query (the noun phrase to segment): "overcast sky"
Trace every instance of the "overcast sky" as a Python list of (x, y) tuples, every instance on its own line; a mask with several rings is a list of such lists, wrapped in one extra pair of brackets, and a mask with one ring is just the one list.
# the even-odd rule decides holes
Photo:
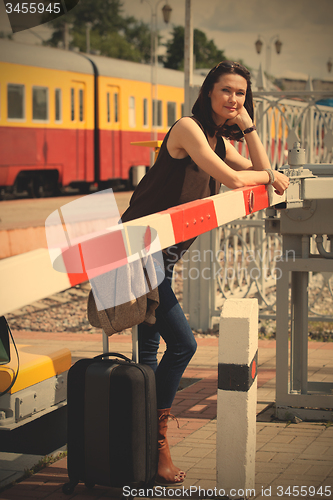
[[(265, 46), (271, 45), (271, 73), (278, 77), (282, 76), (296, 78), (307, 78), (307, 74), (314, 78), (333, 80), (333, 72), (327, 73), (327, 60), (333, 56), (333, 0), (192, 0), (193, 18), (194, 27), (204, 31), (208, 37), (213, 39), (218, 48), (224, 50), (227, 57), (231, 59), (241, 59), (252, 68), (257, 69), (260, 63), (266, 68)], [(161, 9), (165, 2), (161, 0), (158, 6), (158, 28), (163, 36), (167, 37), (173, 25), (184, 25), (185, 17), (185, 0), (167, 0), (172, 8), (171, 21), (168, 27), (163, 22)], [(138, 19), (150, 23), (151, 10), (149, 3), (154, 9), (159, 0), (123, 0), (124, 13), (133, 15)], [(27, 31), (14, 34), (14, 39), (28, 43), (38, 43), (38, 38)], [(8, 29), (8, 22), (2, 6), (0, 10), (0, 30)], [(264, 43), (262, 54), (258, 55), (255, 50), (254, 44), (260, 34)], [(274, 40), (277, 34), (283, 44), (280, 56), (275, 53)], [(33, 29), (36, 33), (45, 38), (49, 33), (46, 25)]]
[[(246, 64), (257, 69), (261, 63), (264, 68), (266, 64), (265, 45), (272, 43), (271, 72), (276, 76), (294, 76), (311, 74), (312, 78), (326, 78), (333, 79), (333, 73), (328, 73), (326, 65), (329, 57), (333, 57), (333, 0), (192, 0), (193, 20), (194, 27), (204, 31), (209, 38), (213, 38), (217, 47), (224, 50), (227, 57), (231, 59), (243, 59)], [(150, 22), (151, 9), (148, 4), (148, 0), (123, 0), (125, 12), (133, 14), (139, 19)], [(185, 16), (185, 0), (168, 0), (168, 4), (172, 7), (171, 24), (184, 24)], [(260, 34), (265, 43), (260, 56), (256, 53), (254, 44)], [(280, 56), (276, 54), (274, 44), (275, 39), (271, 40), (277, 34), (283, 44)], [(161, 10), (164, 0), (158, 6), (159, 29), (165, 33), (165, 26), (162, 19)], [(150, 5), (156, 5), (157, 0), (149, 0)]]

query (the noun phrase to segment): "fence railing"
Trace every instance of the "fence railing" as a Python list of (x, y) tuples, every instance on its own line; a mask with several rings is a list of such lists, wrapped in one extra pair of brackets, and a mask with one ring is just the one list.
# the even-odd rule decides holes
[[(254, 118), (259, 136), (264, 144), (272, 166), (278, 168), (287, 162), (287, 149), (292, 147), (295, 141), (300, 142), (302, 148), (306, 149), (306, 162), (311, 163), (331, 163), (333, 159), (332, 149), (333, 145), (333, 107), (316, 104), (323, 97), (333, 96), (333, 92), (309, 92), (254, 92)], [(247, 152), (245, 142), (239, 144), (239, 152), (246, 156)]]

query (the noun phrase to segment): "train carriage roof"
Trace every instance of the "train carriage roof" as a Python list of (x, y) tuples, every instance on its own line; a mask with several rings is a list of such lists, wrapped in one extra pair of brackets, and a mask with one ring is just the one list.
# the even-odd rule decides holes
[[(68, 71), (87, 74), (94, 74), (94, 68), (90, 61), (93, 62), (100, 76), (113, 77), (149, 82), (151, 81), (151, 68), (150, 64), (144, 64), (100, 56), (91, 55), (55, 48), (38, 45), (31, 45), (19, 43), (3, 39), (0, 39), (0, 61), (44, 68)], [(184, 72), (158, 67), (157, 76), (157, 82), (166, 86), (184, 87)], [(200, 75), (193, 75), (193, 85), (201, 85), (204, 77)]]
[[(110, 58), (101, 56), (90, 55), (86, 55), (96, 65), (99, 75), (109, 77), (115, 77), (140, 81), (151, 82), (151, 65)], [(163, 85), (179, 87), (184, 87), (184, 73), (180, 71), (159, 67), (157, 68), (157, 83)], [(201, 85), (203, 81), (203, 77), (198, 75), (193, 75), (193, 83), (196, 85)]]
[(75, 72), (89, 74), (93, 74), (94, 72), (91, 63), (85, 58), (76, 52), (39, 45), (32, 45), (14, 42), (2, 39), (0, 41), (0, 61), (19, 64), (22, 65), (31, 66)]

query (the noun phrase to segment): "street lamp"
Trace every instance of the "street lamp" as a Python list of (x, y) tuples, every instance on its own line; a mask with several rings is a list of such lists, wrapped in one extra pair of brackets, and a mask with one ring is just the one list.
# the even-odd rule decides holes
[[(274, 44), (275, 46), (276, 53), (279, 54), (281, 53), (282, 43), (280, 40), (278, 35), (274, 35), (270, 40), (265, 46), (266, 50), (266, 73), (270, 73), (271, 53), (271, 43), (272, 43), (274, 39), (276, 39)], [(261, 35), (258, 35), (258, 39), (255, 43), (256, 52), (260, 55), (263, 45), (264, 45), (262, 40), (261, 39)]]
[(172, 10), (172, 9), (167, 3), (162, 9), (163, 18), (165, 23), (167, 24), (169, 23)]
[[(141, 0), (141, 3), (146, 2), (149, 4), (151, 11), (151, 105), (153, 121), (152, 126), (152, 139), (157, 140), (157, 114), (158, 110), (157, 101), (157, 77), (158, 55), (157, 53), (158, 49), (157, 17), (157, 8), (163, 0), (159, 0), (153, 8), (150, 0)], [(163, 6), (162, 11), (163, 19), (166, 24), (168, 24), (170, 20), (172, 9), (168, 4), (168, 0), (167, 3)]]
[[(263, 43), (259, 37), (258, 39), (255, 43), (255, 47), (258, 54), (262, 53), (261, 52), (261, 48), (262, 50)], [(259, 36), (260, 38), (260, 35)]]
[(329, 73), (331, 72), (332, 68), (332, 60), (330, 57), (327, 62), (327, 69)]

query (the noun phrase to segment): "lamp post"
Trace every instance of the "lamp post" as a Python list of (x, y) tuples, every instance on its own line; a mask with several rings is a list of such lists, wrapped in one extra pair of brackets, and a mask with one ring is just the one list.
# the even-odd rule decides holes
[[(154, 6), (151, 4), (150, 0), (141, 0), (141, 3), (146, 2), (149, 4), (151, 11), (151, 98), (152, 120), (152, 139), (155, 140), (157, 139), (157, 114), (158, 110), (157, 101), (157, 79), (158, 53), (158, 43), (157, 20), (157, 8), (163, 0), (159, 0)], [(168, 0), (166, 0), (166, 3), (161, 10), (162, 10), (163, 19), (166, 24), (169, 24), (172, 8), (168, 4)]]
[(90, 54), (90, 31), (93, 25), (93, 23), (91, 22), (86, 22), (86, 53), (89, 54)]
[(193, 13), (192, 9), (191, 0), (185, 0), (185, 21), (184, 44), (184, 115), (187, 116), (191, 114), (191, 98), (190, 94), (193, 81), (193, 17)]
[[(282, 42), (280, 40), (278, 35), (275, 35), (269, 40), (268, 44), (265, 40), (266, 58), (266, 71), (267, 75), (270, 71), (271, 59), (271, 45), (274, 39), (275, 39), (275, 44), (274, 42), (276, 53), (280, 54), (282, 46)], [(258, 35), (258, 39), (255, 43), (256, 52), (260, 55), (262, 48), (264, 44), (261, 38), (264, 38), (260, 35)]]
[(63, 38), (64, 48), (65, 50), (69, 50), (69, 25), (66, 21), (64, 24), (63, 31)]

